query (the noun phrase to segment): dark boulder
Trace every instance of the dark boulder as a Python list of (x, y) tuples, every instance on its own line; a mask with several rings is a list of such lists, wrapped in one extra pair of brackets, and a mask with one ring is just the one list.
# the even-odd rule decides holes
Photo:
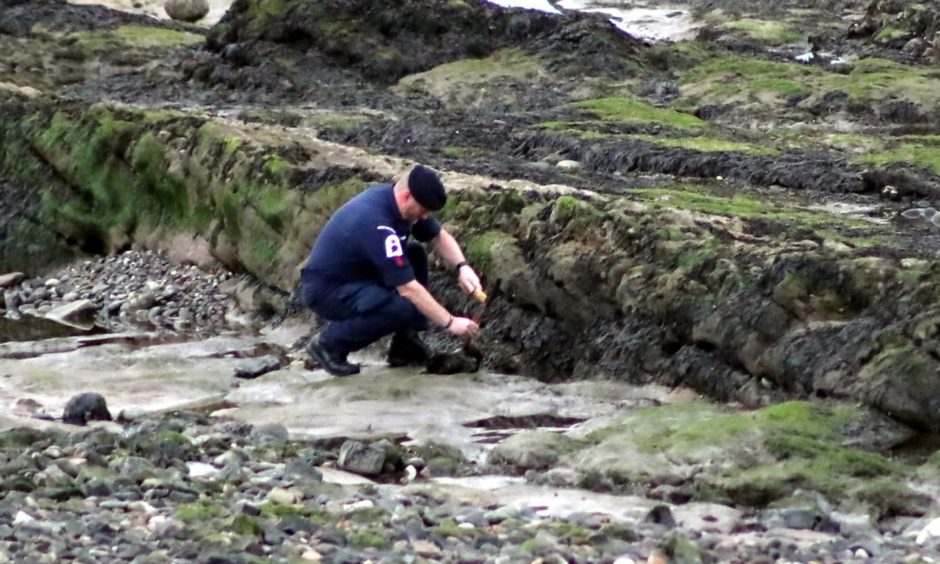
[(62, 420), (66, 423), (78, 425), (85, 425), (88, 421), (97, 420), (111, 421), (112, 417), (108, 409), (105, 398), (101, 394), (88, 392), (74, 396), (70, 399), (65, 407)]

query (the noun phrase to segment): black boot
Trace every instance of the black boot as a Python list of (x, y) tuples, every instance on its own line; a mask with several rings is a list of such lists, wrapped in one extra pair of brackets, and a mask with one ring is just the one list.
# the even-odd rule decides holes
[(347, 355), (334, 352), (326, 348), (320, 341), (319, 334), (310, 339), (306, 347), (306, 350), (312, 359), (319, 363), (326, 371), (335, 376), (346, 376), (356, 374), (360, 372), (360, 366), (347, 362)]
[(387, 357), (387, 361), (390, 366), (395, 367), (410, 365), (422, 365), (426, 364), (431, 355), (429, 349), (414, 330), (404, 330), (398, 332), (393, 335), (388, 351)]

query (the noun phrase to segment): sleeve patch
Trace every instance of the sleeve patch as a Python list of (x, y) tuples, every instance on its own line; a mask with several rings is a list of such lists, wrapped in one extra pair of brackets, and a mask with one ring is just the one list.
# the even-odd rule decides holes
[(391, 259), (397, 257), (403, 257), (403, 251), (401, 241), (398, 236), (393, 234), (386, 237), (385, 242), (385, 251), (386, 257)]

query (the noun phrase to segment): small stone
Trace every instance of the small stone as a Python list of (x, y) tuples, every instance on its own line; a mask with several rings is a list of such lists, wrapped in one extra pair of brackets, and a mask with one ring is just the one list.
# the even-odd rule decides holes
[(257, 506), (254, 505), (244, 500), (240, 500), (236, 505), (237, 511), (244, 514), (252, 516), (261, 516), (261, 509)]
[(223, 467), (231, 465), (239, 465), (248, 460), (248, 456), (240, 450), (229, 450), (212, 459), (215, 466)]
[(20, 272), (13, 272), (1, 275), (0, 276), (0, 289), (6, 289), (16, 285), (23, 281), (25, 279), (25, 275)]
[(46, 317), (63, 324), (86, 330), (94, 327), (95, 317), (97, 312), (97, 308), (94, 303), (86, 299), (79, 300), (65, 300), (72, 302), (54, 308), (47, 313)]
[(303, 500), (303, 493), (299, 489), (293, 488), (274, 488), (267, 494), (266, 498), (273, 503), (283, 505), (290, 505), (298, 503)]
[(496, 525), (508, 519), (517, 517), (519, 513), (517, 510), (509, 506), (503, 506), (494, 510), (488, 511), (483, 515), (489, 525)]
[(419, 457), (411, 457), (405, 461), (405, 466), (412, 466), (419, 474), (426, 466), (426, 462), (423, 458)]
[(932, 538), (940, 537), (940, 518), (936, 518), (929, 523), (918, 534), (916, 538), (916, 542), (918, 545), (922, 545)]
[(677, 524), (669, 507), (663, 504), (660, 504), (653, 507), (644, 518), (642, 522), (662, 525), (670, 529), (676, 528)]
[(34, 522), (36, 519), (23, 511), (18, 511), (15, 516), (13, 523), (15, 525), (19, 525)]
[(344, 512), (349, 513), (360, 510), (366, 509), (370, 509), (374, 508), (374, 503), (370, 500), (361, 500), (356, 502), (345, 504), (342, 507)]
[(110, 480), (106, 480), (95, 477), (87, 481), (81, 488), (85, 495), (91, 497), (105, 497), (111, 495), (113, 491)]
[(71, 479), (57, 464), (51, 464), (44, 470), (38, 473), (33, 477), (37, 485), (44, 486), (48, 486), (52, 487), (65, 485), (71, 483)]
[(858, 548), (854, 553), (854, 557), (858, 559), (866, 560), (870, 558), (870, 556), (868, 552), (863, 548)]
[(19, 311), (19, 307), (22, 305), (22, 301), (19, 295), (19, 293), (14, 290), (10, 290), (5, 292), (4, 293), (4, 309), (7, 309), (8, 314), (17, 315)]
[(37, 303), (42, 302), (49, 299), (50, 293), (47, 288), (41, 287), (33, 291), (30, 297), (30, 303)]
[(431, 541), (422, 540), (411, 541), (411, 549), (421, 557), (439, 560), (443, 555), (443, 553), (439, 547)]
[(839, 254), (851, 254), (852, 250), (853, 249), (844, 243), (828, 239), (825, 239), (822, 244), (822, 248), (832, 251)]
[(280, 358), (274, 355), (268, 355), (266, 356), (244, 360), (235, 369), (234, 375), (236, 378), (249, 379), (253, 379), (268, 373), (280, 369), (283, 363)]
[(555, 164), (559, 168), (565, 170), (573, 170), (581, 168), (581, 163), (577, 161), (571, 160), (562, 160)]
[(182, 528), (179, 523), (173, 519), (162, 515), (154, 515), (148, 523), (147, 528), (153, 532), (156, 538), (162, 539), (171, 537)]
[(146, 515), (152, 515), (158, 511), (155, 507), (144, 501), (135, 501), (127, 504), (127, 510), (131, 512), (138, 513)]
[(188, 462), (187, 466), (189, 470), (189, 476), (193, 479), (213, 479), (219, 474), (219, 470), (210, 464), (198, 462)]
[(385, 450), (374, 446), (368, 446), (360, 442), (349, 440), (342, 445), (339, 456), (336, 464), (341, 468), (354, 473), (365, 475), (377, 475), (381, 473), (383, 466), (385, 462), (386, 454)]
[(923, 259), (911, 258), (902, 258), (901, 261), (901, 266), (905, 268), (925, 268), (929, 262)]

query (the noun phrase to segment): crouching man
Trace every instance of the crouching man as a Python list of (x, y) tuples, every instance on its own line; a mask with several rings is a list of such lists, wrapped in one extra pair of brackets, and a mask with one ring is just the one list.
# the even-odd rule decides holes
[(346, 360), (349, 353), (363, 348), (389, 334), (393, 334), (387, 360), (393, 366), (425, 363), (430, 352), (417, 334), (433, 323), (458, 336), (478, 334), (479, 327), (473, 320), (451, 314), (428, 291), (428, 257), (421, 242), (429, 243), (443, 259), (456, 268), (458, 284), (468, 294), (482, 289), (479, 277), (466, 260), (458, 242), (430, 214), (443, 208), (447, 195), (438, 175), (429, 168), (419, 165), (401, 175), (395, 183), (373, 186), (351, 199), (335, 212), (317, 238), (301, 276), (302, 298), (306, 306), (330, 323), (307, 344), (307, 352), (331, 374), (343, 376), (359, 373), (359, 366)]

